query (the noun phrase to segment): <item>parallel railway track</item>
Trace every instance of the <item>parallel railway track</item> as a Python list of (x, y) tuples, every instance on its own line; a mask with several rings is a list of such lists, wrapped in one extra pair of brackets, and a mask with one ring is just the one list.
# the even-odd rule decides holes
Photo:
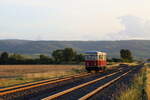
[(75, 90), (86, 86), (94, 83), (103, 79), (111, 76), (118, 73), (119, 72), (115, 72), (106, 76), (101, 77), (92, 81), (82, 84), (77, 86), (64, 91), (58, 93), (43, 99), (41, 100), (52, 100), (57, 98), (61, 96), (71, 92)]
[(34, 86), (34, 87), (46, 84), (52, 84), (63, 81), (70, 80), (70, 79), (83, 77), (91, 74), (89, 73), (83, 73), (85, 74), (75, 75), (74, 75), (66, 77), (59, 79), (52, 79), (54, 80), (50, 79), (44, 80), (30, 83), (25, 84), (21, 85), (14, 86), (6, 88), (4, 88), (0, 89), (0, 97), (2, 94), (6, 94), (8, 92), (6, 91), (10, 91), (13, 90), (11, 91), (15, 90), (18, 91), (18, 89), (22, 89), (26, 87), (28, 87), (32, 86), (30, 87)]
[(101, 86), (89, 93), (79, 99), (80, 100), (86, 100), (93, 96), (100, 91), (110, 85), (113, 84), (113, 83), (121, 78), (131, 72), (131, 70), (125, 73), (120, 76), (119, 76), (116, 78)]
[(9, 95), (14, 94), (18, 92), (21, 92), (34, 88), (46, 85), (50, 85), (51, 83), (51, 85), (55, 84), (59, 84), (61, 82), (68, 81), (76, 78), (80, 78), (84, 77), (89, 76), (92, 74), (90, 73), (82, 73), (84, 74), (77, 75), (73, 75), (59, 79), (57, 79), (51, 80), (51, 79), (39, 81), (37, 82), (29, 83), (21, 85), (14, 86), (6, 88), (4, 88), (0, 89), (0, 100), (1, 100), (2, 97)]
[[(2, 100), (17, 100), (13, 98), (16, 98), (20, 96), (25, 97), (23, 96), (30, 95), (34, 94), (34, 92), (32, 93), (28, 93), (28, 91), (32, 90), (36, 90), (34, 89), (39, 88), (38, 91), (42, 86), (53, 85), (49, 87), (46, 88), (48, 89), (55, 88), (55, 85), (59, 90), (59, 87), (63, 87), (65, 85), (60, 83), (66, 82), (67, 83), (69, 81), (73, 83), (74, 80), (79, 79), (86, 79), (86, 77), (90, 77), (95, 75), (90, 73), (85, 73), (83, 74), (74, 76), (66, 77), (61, 79), (49, 80), (45, 80), (37, 82), (30, 83), (22, 85), (14, 86), (15, 87), (10, 87), (2, 89), (0, 89), (0, 100), (1, 100), (2, 97)], [(108, 86), (114, 82), (118, 80), (125, 75), (126, 75), (132, 71), (130, 70), (128, 70), (128, 72), (123, 72), (125, 73), (121, 72), (126, 69), (127, 70), (127, 68), (125, 68), (121, 67), (117, 69), (117, 72), (116, 70), (106, 74), (107, 75), (102, 75), (95, 79), (88, 81), (84, 83), (78, 84), (80, 85), (74, 86), (72, 87), (57, 93), (51, 95), (48, 97), (42, 99), (45, 100), (50, 100), (57, 99), (59, 100), (59, 97), (61, 97), (68, 94), (72, 93), (72, 92), (82, 88), (86, 87), (103, 80), (116, 75), (120, 73), (123, 73), (120, 75), (113, 79), (115, 80), (110, 80), (110, 83), (105, 83), (108, 85), (103, 84), (103, 86), (98, 88), (94, 90), (90, 93), (90, 92), (86, 95), (82, 97), (80, 97), (80, 100), (87, 100), (84, 98), (90, 97), (94, 95), (95, 91), (99, 91), (104, 88)], [(18, 100), (22, 100), (23, 99), (16, 99)], [(24, 93), (24, 91), (27, 91), (27, 92)], [(23, 100), (28, 100), (29, 99), (25, 99)], [(36, 99), (34, 100), (38, 100), (40, 99)], [(61, 85), (58, 85), (59, 84)], [(28, 94), (25, 94), (26, 93)]]
[[(115, 82), (123, 77), (127, 75), (135, 69), (136, 68), (131, 68), (133, 69), (128, 69), (124, 71), (122, 70), (120, 70), (118, 71), (107, 75), (96, 79), (79, 85), (68, 89), (58, 93), (52, 95), (48, 97), (41, 99), (44, 100), (86, 100), (93, 96), (102, 90)], [(86, 88), (88, 91), (88, 87), (91, 87), (91, 85), (101, 81), (103, 81), (108, 78), (109, 78), (112, 77), (112, 79), (108, 81), (103, 84), (101, 84), (98, 88), (91, 90), (93, 91), (88, 92), (82, 96), (79, 94), (83, 94), (80, 92), (84, 91), (82, 92), (86, 91)], [(78, 95), (80, 96), (77, 96)]]

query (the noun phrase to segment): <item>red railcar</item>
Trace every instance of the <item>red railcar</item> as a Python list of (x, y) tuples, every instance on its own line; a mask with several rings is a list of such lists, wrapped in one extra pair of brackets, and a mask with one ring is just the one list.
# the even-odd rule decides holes
[(88, 51), (86, 52), (85, 53), (85, 62), (86, 70), (90, 72), (90, 71), (95, 70), (95, 71), (104, 70), (107, 64), (107, 59), (106, 58), (107, 54), (104, 52), (92, 51)]

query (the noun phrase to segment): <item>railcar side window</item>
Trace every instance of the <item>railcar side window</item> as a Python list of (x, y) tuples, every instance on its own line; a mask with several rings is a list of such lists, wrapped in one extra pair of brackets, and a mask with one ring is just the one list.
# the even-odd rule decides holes
[(88, 60), (92, 59), (91, 58), (89, 54), (88, 56)]
[(97, 60), (97, 55), (94, 55), (94, 59), (92, 60)]
[(92, 54), (91, 56), (91, 60), (94, 60), (94, 56)]
[(87, 59), (88, 60), (90, 60), (90, 56), (88, 54)]
[(88, 60), (88, 56), (86, 54), (85, 59), (86, 60)]
[(85, 60), (91, 60), (91, 55), (86, 55), (85, 58)]
[(97, 60), (97, 55), (86, 55), (85, 58), (85, 60)]
[(94, 55), (93, 54), (93, 59), (91, 60), (96, 60), (96, 56)]
[(90, 59), (91, 60), (93, 60), (93, 56), (91, 54)]
[(89, 59), (87, 60), (91, 60), (92, 58), (91, 54), (90, 56), (89, 54)]

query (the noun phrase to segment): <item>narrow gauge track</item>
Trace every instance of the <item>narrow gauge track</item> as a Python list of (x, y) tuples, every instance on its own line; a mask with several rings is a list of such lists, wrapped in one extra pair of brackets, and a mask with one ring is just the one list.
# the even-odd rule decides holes
[(123, 77), (127, 75), (131, 72), (136, 69), (136, 67), (134, 68), (130, 68), (132, 67), (125, 69), (117, 71), (102, 77), (96, 79), (85, 83), (79, 85), (68, 89), (55, 94), (51, 95), (48, 97), (41, 99), (44, 100), (56, 100), (54, 99), (59, 100), (86, 100), (88, 99), (99, 92), (100, 91), (112, 84)]

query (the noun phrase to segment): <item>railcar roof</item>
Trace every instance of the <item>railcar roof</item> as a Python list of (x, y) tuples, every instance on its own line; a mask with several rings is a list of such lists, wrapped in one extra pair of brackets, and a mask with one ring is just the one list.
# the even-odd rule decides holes
[(103, 53), (105, 52), (95, 51), (85, 51), (86, 54), (94, 54)]

